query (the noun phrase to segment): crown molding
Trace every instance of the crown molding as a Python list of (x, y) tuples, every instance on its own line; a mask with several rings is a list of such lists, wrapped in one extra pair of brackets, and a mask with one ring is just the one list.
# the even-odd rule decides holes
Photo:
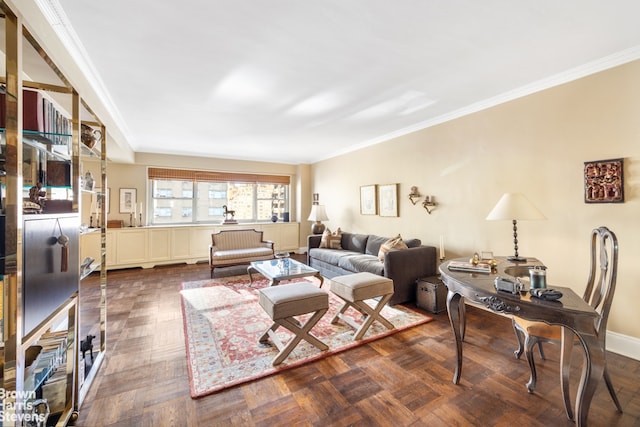
[(504, 93), (469, 105), (465, 107), (381, 136), (364, 142), (350, 148), (326, 157), (324, 160), (351, 152), (396, 138), (441, 124), (517, 99), (563, 84), (640, 59), (640, 45), (622, 51), (582, 65)]

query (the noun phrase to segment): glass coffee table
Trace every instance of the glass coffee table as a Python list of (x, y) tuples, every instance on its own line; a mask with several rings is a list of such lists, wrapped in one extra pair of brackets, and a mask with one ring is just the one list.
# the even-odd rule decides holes
[(316, 277), (320, 280), (320, 288), (323, 283), (323, 278), (320, 274), (319, 271), (293, 259), (287, 258), (277, 259), (251, 262), (247, 269), (250, 279), (250, 285), (252, 282), (252, 272), (258, 272), (270, 280), (269, 286), (273, 286), (277, 285), (282, 281), (298, 278), (311, 276)]

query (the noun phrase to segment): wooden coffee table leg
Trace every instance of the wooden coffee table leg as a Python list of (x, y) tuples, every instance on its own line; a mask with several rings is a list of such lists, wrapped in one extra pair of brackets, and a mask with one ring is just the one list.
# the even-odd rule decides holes
[(316, 277), (320, 280), (320, 284), (319, 287), (322, 288), (324, 278), (322, 276), (319, 272), (315, 274), (314, 277)]
[(248, 266), (247, 268), (247, 272), (249, 276), (250, 280), (250, 284), (249, 285), (251, 286), (253, 281), (252, 276), (252, 271), (256, 271), (254, 267), (252, 266)]

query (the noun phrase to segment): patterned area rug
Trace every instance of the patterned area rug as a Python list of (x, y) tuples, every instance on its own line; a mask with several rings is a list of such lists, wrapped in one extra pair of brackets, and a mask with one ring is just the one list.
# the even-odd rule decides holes
[[(429, 321), (433, 318), (401, 306), (385, 307), (382, 313), (396, 328), (390, 331), (375, 321), (361, 341), (352, 341), (354, 331), (340, 321), (334, 325), (329, 322), (342, 305), (341, 300), (330, 293), (330, 309), (310, 332), (329, 346), (329, 350), (322, 351), (302, 340), (282, 364), (274, 367), (270, 364), (278, 352), (276, 346), (258, 344), (258, 338), (273, 322), (258, 304), (258, 289), (268, 285), (268, 280), (256, 274), (251, 287), (247, 275), (182, 283), (181, 296), (191, 393), (192, 398), (201, 397), (240, 384), (308, 363)], [(282, 341), (286, 343), (292, 334), (280, 326), (277, 332)], [(360, 314), (351, 308), (344, 313), (360, 320)], [(329, 291), (331, 282), (326, 279), (322, 288)], [(317, 285), (319, 281), (313, 278), (308, 280)]]

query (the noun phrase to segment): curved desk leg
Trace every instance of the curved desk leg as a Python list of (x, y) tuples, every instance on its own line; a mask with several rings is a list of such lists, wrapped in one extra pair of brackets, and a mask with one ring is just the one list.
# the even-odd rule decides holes
[(451, 326), (456, 340), (456, 350), (457, 362), (453, 380), (453, 384), (459, 384), (462, 367), (462, 340), (464, 336), (466, 320), (466, 312), (464, 308), (464, 303), (461, 295), (450, 291), (448, 291), (447, 300), (447, 308)]
[(461, 339), (464, 341), (465, 336), (466, 332), (466, 306), (464, 302), (464, 298), (461, 297), (459, 303), (459, 316), (461, 320)]
[(570, 366), (572, 349), (574, 344), (574, 333), (568, 328), (562, 326), (562, 341), (561, 354), (560, 379), (566, 414), (569, 420), (574, 420), (574, 414), (571, 406), (570, 387), (569, 376), (570, 378)]
[(589, 407), (599, 382), (603, 376), (605, 359), (604, 354), (604, 350), (601, 346), (596, 336), (591, 332), (582, 333), (575, 331), (581, 343), (584, 350), (585, 359), (583, 365), (581, 378), (576, 398), (575, 407), (575, 412), (576, 422), (578, 426), (586, 426)]

